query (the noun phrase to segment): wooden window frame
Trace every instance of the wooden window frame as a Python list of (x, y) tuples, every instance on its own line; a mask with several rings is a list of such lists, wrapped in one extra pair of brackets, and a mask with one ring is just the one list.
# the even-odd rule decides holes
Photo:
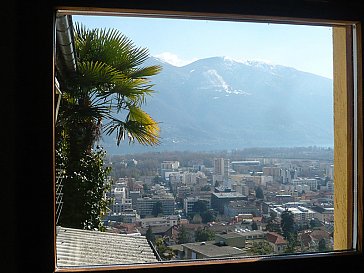
[[(15, 141), (17, 145), (16, 150), (26, 164), (21, 173), (16, 173), (17, 179), (11, 191), (16, 191), (20, 199), (28, 200), (28, 208), (35, 212), (24, 215), (17, 220), (16, 232), (12, 233), (17, 243), (14, 251), (15, 259), (8, 265), (2, 265), (11, 273), (15, 267), (22, 272), (104, 272), (171, 272), (188, 270), (195, 272), (207, 271), (216, 272), (231, 270), (265, 272), (322, 272), (326, 267), (331, 268), (345, 266), (345, 272), (356, 272), (363, 260), (363, 150), (362, 39), (362, 31), (361, 25), (364, 21), (364, 11), (348, 1), (295, 1), (275, 0), (237, 1), (182, 1), (176, 0), (173, 4), (166, 1), (96, 0), (83, 1), (77, 0), (55, 0), (48, 3), (31, 3), (17, 6), (14, 13), (18, 19), (17, 23), (20, 27), (17, 33), (23, 40), (17, 39), (17, 60), (22, 64), (32, 63), (35, 68), (22, 75), (22, 81), (15, 82), (16, 91), (24, 89), (24, 81), (31, 92), (21, 92), (16, 96), (18, 113), (15, 120), (24, 120), (29, 123), (26, 131), (22, 128), (18, 129)], [(50, 90), (54, 85), (54, 31), (55, 14), (57, 10), (103, 12), (127, 12), (156, 15), (157, 16), (214, 17), (222, 20), (267, 21), (296, 24), (331, 25), (335, 26), (334, 35), (334, 52), (338, 59), (334, 59), (335, 89), (334, 107), (336, 116), (335, 123), (341, 125), (335, 134), (335, 159), (335, 177), (335, 181), (342, 180), (342, 186), (335, 185), (335, 202), (341, 202), (335, 209), (335, 236), (340, 239), (335, 242), (335, 249), (350, 249), (332, 253), (303, 254), (263, 258), (257, 258), (238, 260), (215, 260), (211, 261), (167, 263), (131, 266), (120, 266), (114, 265), (103, 267), (57, 269), (56, 264), (55, 223), (55, 209), (46, 204), (55, 203), (54, 188), (55, 175), (54, 167), (54, 94)], [(23, 186), (30, 178), (40, 182), (30, 187)], [(356, 195), (352, 192), (353, 180), (357, 180)], [(350, 49), (354, 37), (355, 44), (354, 59)], [(352, 36), (352, 28), (355, 24), (356, 35)], [(357, 71), (355, 81), (351, 79), (354, 71)], [(26, 65), (17, 69), (20, 75)], [(356, 88), (355, 101), (351, 91)], [(25, 43), (21, 41), (31, 41), (24, 50)], [(356, 248), (351, 242), (356, 237)], [(353, 116), (353, 109), (357, 110), (357, 116)], [(357, 220), (352, 216), (357, 210)], [(354, 200), (357, 204), (355, 209), (352, 205)], [(32, 223), (22, 229), (25, 223)], [(24, 138), (31, 141), (31, 146)], [(358, 159), (356, 164), (352, 158)], [(336, 151), (339, 146), (341, 151)]]

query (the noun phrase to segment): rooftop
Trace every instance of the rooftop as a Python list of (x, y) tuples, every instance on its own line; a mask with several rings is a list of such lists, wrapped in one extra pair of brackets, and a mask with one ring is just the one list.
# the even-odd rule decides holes
[(225, 257), (238, 256), (242, 256), (246, 253), (244, 251), (238, 248), (229, 246), (217, 246), (214, 241), (207, 241), (209, 242), (205, 242), (191, 243), (183, 244), (182, 246), (187, 248), (197, 253), (199, 253), (206, 257), (211, 258)]
[(238, 197), (242, 198), (247, 197), (241, 194), (242, 193), (234, 192), (213, 192), (212, 195), (216, 196), (218, 198), (233, 198)]
[(95, 231), (83, 230), (61, 227), (57, 227), (57, 234), (56, 238), (57, 250), (57, 266), (60, 267), (81, 266), (100, 265), (123, 264), (152, 263), (158, 261), (154, 253), (147, 240), (144, 236), (131, 236), (119, 234)]

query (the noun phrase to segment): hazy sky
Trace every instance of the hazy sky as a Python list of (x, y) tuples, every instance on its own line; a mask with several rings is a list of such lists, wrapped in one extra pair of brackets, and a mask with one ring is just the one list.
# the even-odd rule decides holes
[(132, 40), (139, 47), (147, 47), (151, 55), (161, 58), (177, 66), (185, 65), (195, 60), (208, 57), (223, 56), (238, 60), (256, 60), (293, 67), (297, 69), (327, 77), (332, 79), (332, 29), (327, 27), (290, 25), (259, 23), (250, 23), (202, 20), (172, 19), (142, 18), (101, 16), (73, 16), (73, 21), (82, 23), (89, 28), (116, 28)]

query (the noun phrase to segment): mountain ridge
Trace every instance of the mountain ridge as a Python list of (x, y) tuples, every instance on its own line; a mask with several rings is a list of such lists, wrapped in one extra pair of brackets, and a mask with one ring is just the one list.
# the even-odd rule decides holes
[(155, 93), (147, 98), (147, 102), (142, 108), (161, 124), (161, 146), (146, 148), (138, 144), (128, 145), (124, 143), (118, 148), (111, 136), (104, 136), (102, 144), (110, 154), (165, 150), (208, 150), (231, 149), (248, 147), (329, 146), (333, 144), (333, 115), (332, 80), (321, 76), (302, 71), (289, 67), (254, 62), (249, 64), (242, 63), (223, 57), (213, 57), (201, 59), (181, 67), (174, 66), (154, 58), (148, 59), (145, 65), (162, 65), (163, 71), (151, 79), (154, 86)]

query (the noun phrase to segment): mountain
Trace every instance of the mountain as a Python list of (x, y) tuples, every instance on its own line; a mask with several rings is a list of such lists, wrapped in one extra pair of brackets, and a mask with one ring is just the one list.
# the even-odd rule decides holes
[(120, 147), (116, 147), (114, 139), (109, 136), (104, 136), (102, 145), (112, 154), (129, 153), (145, 151), (172, 150), (208, 150), (238, 149), (248, 147), (333, 146), (333, 83), (331, 79), (283, 66), (254, 61), (239, 62), (223, 57), (214, 57), (199, 60), (182, 67), (176, 67), (155, 58), (150, 58), (145, 65), (155, 64), (163, 66), (163, 71), (152, 78), (156, 92), (148, 98), (144, 108), (156, 121), (160, 122), (161, 132), (161, 146), (146, 148), (137, 144), (130, 145), (123, 143)]

